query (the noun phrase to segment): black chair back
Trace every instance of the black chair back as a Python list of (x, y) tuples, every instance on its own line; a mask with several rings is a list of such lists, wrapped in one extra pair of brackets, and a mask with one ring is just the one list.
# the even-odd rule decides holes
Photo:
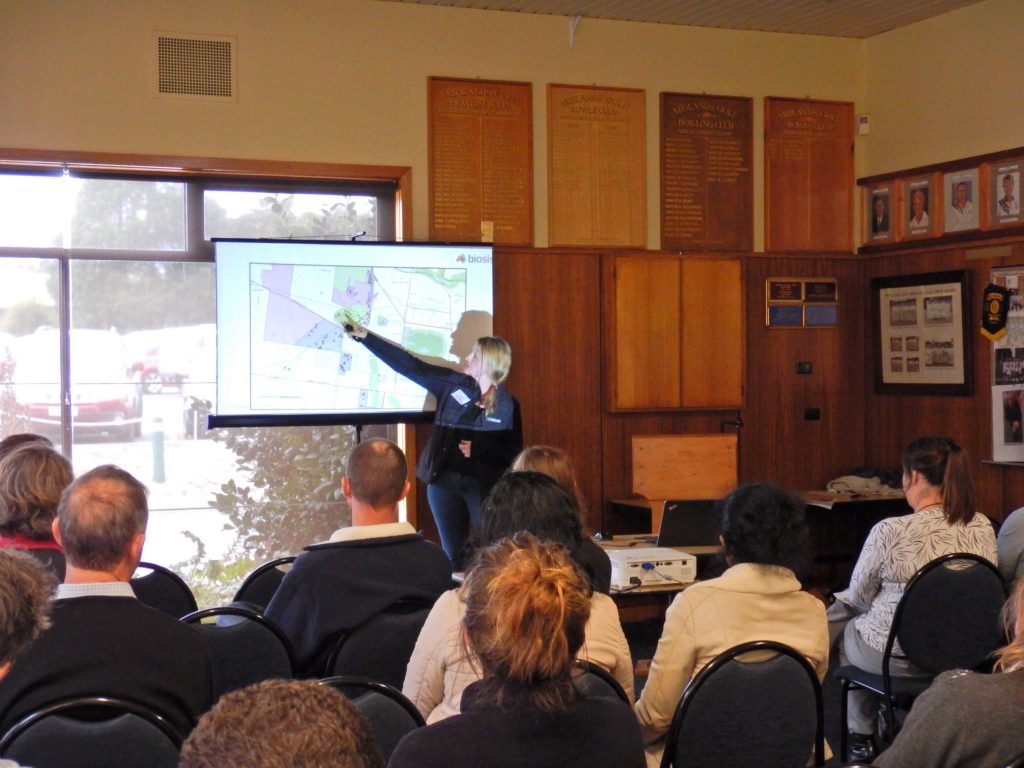
[(226, 693), (266, 679), (277, 678), (293, 678), (295, 665), (294, 653), (289, 641), (277, 625), (255, 610), (234, 606), (225, 606), (197, 611), (182, 617), (181, 621), (195, 627), (206, 641), (211, 654), (214, 692), (214, 700)]
[(283, 579), (289, 567), (295, 560), (297, 556), (288, 556), (272, 560), (258, 567), (247, 576), (237, 591), (232, 602), (241, 603), (255, 607), (261, 611), (266, 609)]
[(187, 584), (180, 576), (164, 566), (147, 562), (139, 562), (139, 568), (148, 569), (150, 573), (132, 578), (130, 584), (138, 599), (145, 604), (165, 612), (177, 619), (197, 609), (196, 599)]
[(22, 765), (40, 768), (176, 768), (182, 737), (165, 718), (140, 704), (130, 701), (108, 697), (95, 696), (74, 698), (48, 705), (28, 715), (9, 729), (0, 741), (0, 756)]
[(578, 693), (587, 698), (602, 697), (620, 699), (631, 706), (633, 704), (620, 684), (608, 671), (599, 665), (578, 659), (575, 663), (577, 668), (573, 675), (573, 683)]
[(1008, 762), (1003, 768), (1024, 768), (1024, 753), (1021, 753)]
[(429, 601), (413, 600), (403, 600), (376, 614), (358, 627), (340, 637), (325, 665), (325, 677), (341, 675), (356, 675), (388, 684), (400, 690), (404, 682), (405, 673), (417, 639), (432, 605)]
[(426, 724), (423, 717), (409, 699), (394, 687), (359, 676), (344, 675), (324, 678), (319, 682), (337, 689), (353, 702), (369, 722), (377, 745), (386, 764), (389, 759), (398, 742), (408, 733)]
[[(695, 676), (684, 691), (667, 735), (661, 768), (709, 768), (739, 766), (746, 768), (804, 768), (813, 751), (815, 766), (824, 765), (824, 737), (822, 691), (814, 669), (804, 656), (789, 646), (772, 641), (756, 641), (735, 646), (716, 657)], [(752, 652), (771, 653), (767, 659), (742, 661), (737, 658)]]

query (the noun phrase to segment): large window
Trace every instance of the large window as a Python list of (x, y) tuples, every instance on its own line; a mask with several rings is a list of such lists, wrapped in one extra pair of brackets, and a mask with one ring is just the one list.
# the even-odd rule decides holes
[(98, 173), (93, 166), (88, 172), (0, 173), (0, 365), (0, 437), (23, 430), (48, 434), (71, 459), (77, 475), (104, 462), (121, 465), (149, 486), (151, 517), (143, 558), (176, 568), (197, 589), (201, 605), (223, 602), (254, 564), (322, 539), (351, 518), (338, 484), (353, 437), (349, 427), (206, 430), (206, 414), (215, 408), (215, 329), (213, 237), (279, 237), (339, 239), (395, 238), (395, 184), (253, 179)]

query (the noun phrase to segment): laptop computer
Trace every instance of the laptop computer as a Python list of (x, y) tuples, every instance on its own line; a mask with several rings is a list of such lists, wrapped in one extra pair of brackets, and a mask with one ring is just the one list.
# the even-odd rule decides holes
[(684, 549), (688, 547), (718, 547), (721, 528), (721, 515), (718, 507), (719, 499), (702, 499), (700, 500), (665, 500), (662, 517), (656, 545), (660, 547), (675, 547)]

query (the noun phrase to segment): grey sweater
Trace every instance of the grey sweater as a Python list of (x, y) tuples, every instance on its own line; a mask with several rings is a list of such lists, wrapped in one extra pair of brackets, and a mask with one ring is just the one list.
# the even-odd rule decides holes
[(872, 765), (896, 768), (990, 768), (1004, 765), (1024, 749), (1024, 669), (1006, 673), (982, 674), (958, 670), (940, 674), (930, 688), (916, 700), (894, 744), (877, 758)]

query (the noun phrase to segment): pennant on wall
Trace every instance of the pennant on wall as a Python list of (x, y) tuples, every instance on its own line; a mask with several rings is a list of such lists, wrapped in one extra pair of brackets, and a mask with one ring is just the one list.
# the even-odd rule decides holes
[(983, 291), (983, 303), (981, 329), (982, 335), (992, 341), (998, 340), (1006, 334), (1007, 317), (1009, 305), (1010, 292), (1006, 288), (993, 284), (988, 284)]

